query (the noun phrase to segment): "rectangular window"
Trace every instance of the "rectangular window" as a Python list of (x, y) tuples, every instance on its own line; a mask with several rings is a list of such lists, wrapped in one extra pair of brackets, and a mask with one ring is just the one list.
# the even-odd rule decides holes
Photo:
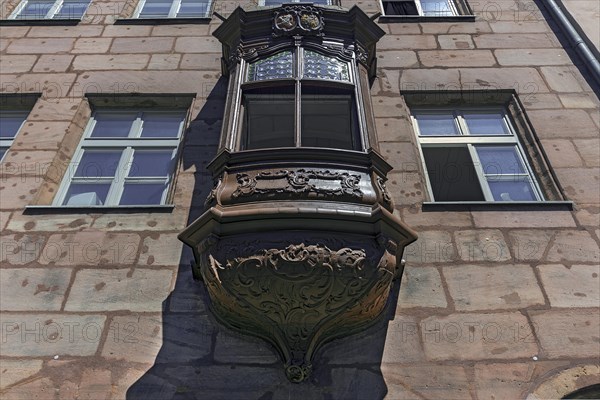
[(381, 0), (383, 15), (388, 16), (432, 16), (436, 17), (445, 16), (452, 16), (459, 15), (456, 5), (453, 0)]
[(212, 0), (141, 0), (138, 5), (134, 14), (134, 18), (149, 19), (172, 18), (202, 18), (209, 17), (212, 3)]
[(521, 201), (543, 201), (544, 197), (539, 187), (508, 115), (503, 108), (486, 108), (442, 109), (423, 108), (412, 110), (412, 117), (420, 146), (424, 167), (427, 172), (427, 181), (431, 196), (434, 201), (479, 201), (498, 202)]
[(44, 19), (63, 19), (67, 20), (74, 19), (81, 19), (85, 13), (89, 5), (91, 0), (23, 0), (17, 7), (10, 16), (9, 19), (37, 20)]
[(0, 110), (0, 162), (4, 157), (4, 156), (11, 146), (14, 139), (27, 118), (28, 111)]
[(166, 203), (168, 190), (174, 173), (176, 157), (187, 111), (180, 109), (120, 109), (100, 108), (95, 111), (86, 129), (82, 140), (55, 201), (55, 205), (82, 206), (157, 205)]

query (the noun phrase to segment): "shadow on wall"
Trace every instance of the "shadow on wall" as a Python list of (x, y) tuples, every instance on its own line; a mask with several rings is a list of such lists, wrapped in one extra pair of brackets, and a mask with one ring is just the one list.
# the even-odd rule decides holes
[[(191, 266), (193, 255), (190, 248), (183, 247), (175, 289), (163, 304), (163, 343), (154, 365), (126, 392), (129, 400), (196, 399), (223, 399), (230, 400), (253, 399), (300, 399), (304, 400), (321, 399), (380, 399), (386, 395), (387, 390), (380, 368), (389, 319), (394, 316), (400, 284), (398, 280), (394, 285), (383, 316), (375, 325), (362, 333), (326, 344), (315, 356), (313, 373), (307, 382), (295, 384), (288, 381), (276, 350), (262, 340), (234, 332), (219, 324), (211, 314), (208, 294), (203, 283), (193, 280)], [(198, 152), (214, 156), (217, 150), (227, 84), (225, 79), (221, 78), (211, 93), (187, 135), (183, 160), (185, 168), (197, 168), (189, 225), (204, 211), (204, 202), (212, 187), (212, 181), (205, 170), (206, 161), (197, 156)]]

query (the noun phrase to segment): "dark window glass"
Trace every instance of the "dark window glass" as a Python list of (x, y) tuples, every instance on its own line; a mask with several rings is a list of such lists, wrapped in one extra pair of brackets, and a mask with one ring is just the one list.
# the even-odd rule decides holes
[(244, 149), (252, 149), (282, 147), (291, 147), (295, 146), (294, 128), (295, 130), (294, 113), (295, 103), (293, 95), (277, 95), (265, 94), (263, 95), (250, 95), (246, 96), (245, 103), (244, 135), (245, 139)]
[(458, 146), (456, 147), (423, 147), (422, 149), (429, 178), (435, 201), (484, 201), (485, 199), (470, 155), (466, 146)]
[(354, 132), (353, 99), (351, 95), (303, 95), (301, 103), (301, 126), (302, 128), (301, 139), (302, 146), (309, 147), (318, 147), (347, 149), (351, 150), (355, 147), (353, 141)]

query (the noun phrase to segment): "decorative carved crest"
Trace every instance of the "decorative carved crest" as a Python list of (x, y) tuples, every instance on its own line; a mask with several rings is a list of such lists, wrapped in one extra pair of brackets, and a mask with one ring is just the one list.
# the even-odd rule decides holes
[(324, 22), (321, 10), (317, 8), (307, 5), (292, 5), (280, 8), (274, 12), (273, 27), (273, 36), (277, 37), (280, 36), (305, 35), (321, 35), (324, 27)]
[[(264, 171), (252, 176), (246, 173), (239, 173), (236, 175), (238, 186), (232, 196), (234, 198), (257, 195), (288, 194), (308, 194), (313, 193), (317, 195), (328, 196), (345, 196), (361, 198), (363, 194), (359, 187), (361, 176), (344, 172), (331, 172), (328, 170), (308, 170), (300, 169), (298, 170), (281, 170), (277, 172)], [(335, 185), (323, 183), (323, 181), (339, 181), (339, 185)], [(259, 185), (260, 181), (270, 181), (273, 184), (261, 186)], [(278, 186), (276, 180), (282, 181)]]

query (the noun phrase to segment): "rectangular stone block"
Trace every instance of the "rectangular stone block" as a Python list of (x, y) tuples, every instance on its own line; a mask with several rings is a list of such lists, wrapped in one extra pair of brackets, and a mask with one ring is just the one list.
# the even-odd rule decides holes
[(163, 322), (160, 314), (154, 315), (145, 315), (133, 314), (135, 315), (114, 316), (108, 325), (108, 333), (101, 352), (102, 356), (108, 359), (117, 360), (122, 360), (126, 362), (153, 363), (163, 343)]
[(600, 139), (577, 139), (573, 141), (579, 154), (583, 159), (586, 166), (591, 167), (600, 167)]
[(541, 278), (544, 289), (550, 301), (551, 307), (567, 307), (571, 308), (578, 307), (597, 307), (600, 303), (600, 265), (574, 265), (570, 267), (559, 264), (552, 265), (540, 265), (536, 267)]
[(490, 50), (425, 50), (423, 51), (419, 51), (418, 54), (421, 64), (426, 67), (474, 67), (493, 66), (496, 62)]
[(110, 53), (158, 53), (169, 52), (172, 50), (174, 39), (169, 37), (157, 37), (153, 38), (149, 37), (143, 38), (115, 38), (110, 49)]
[(550, 88), (555, 91), (562, 92), (578, 92), (582, 91), (582, 87), (579, 84), (579, 79), (574, 75), (579, 73), (576, 68), (571, 66), (562, 66), (560, 67), (541, 67), (540, 70)]
[[(52, 26), (33, 26), (27, 35), (27, 37), (34, 38), (68, 38), (87, 37), (100, 36), (103, 30), (103, 26), (99, 25), (81, 24), (74, 26), (62, 26), (58, 27)], [(93, 8), (93, 4), (90, 8)]]
[(503, 227), (508, 227), (517, 228), (521, 227), (542, 228), (565, 227), (574, 227), (575, 223), (571, 214), (569, 211), (558, 211), (534, 213), (523, 211), (488, 211), (484, 212), (476, 211), (472, 213), (475, 226), (484, 228)]
[(413, 68), (418, 66), (418, 60), (415, 53), (416, 52), (404, 50), (386, 50), (388, 51), (378, 52), (377, 57), (377, 63), (378, 67), (383, 68)]
[(519, 309), (535, 305), (544, 305), (545, 301), (532, 269), (529, 265), (516, 265), (506, 264), (501, 267), (485, 267), (473, 265), (462, 265), (447, 267), (442, 269), (448, 288), (456, 309), (467, 311), (505, 309)]
[(470, 35), (452, 34), (454, 35), (438, 35), (437, 38), (441, 49), (459, 50), (466, 49), (473, 49), (475, 46), (472, 39)]
[(107, 52), (113, 39), (109, 38), (79, 38), (75, 43), (73, 48), (72, 53), (80, 54), (89, 53), (103, 53)]
[(186, 53), (219, 53), (221, 50), (221, 46), (217, 39), (212, 37), (203, 37), (199, 38), (195, 37), (181, 37), (176, 39), (175, 48), (175, 52)]
[(385, 399), (437, 399), (441, 400), (456, 399), (467, 399), (471, 398), (469, 391), (469, 380), (462, 366), (452, 365), (420, 364), (422, 365), (404, 365), (400, 367), (393, 364), (382, 364), (380, 369), (388, 389), (388, 395)]
[(176, 208), (172, 214), (158, 214), (148, 213), (132, 214), (114, 215), (106, 214), (101, 216), (94, 220), (93, 227), (94, 229), (114, 231), (168, 231), (183, 230), (187, 225), (187, 219), (189, 210)]
[(83, 216), (59, 215), (24, 215), (19, 212), (15, 212), (8, 224), (7, 229), (18, 232), (46, 232), (69, 231), (76, 231), (88, 227), (92, 222), (92, 218), (87, 215)]
[[(66, 97), (59, 98), (55, 97), (43, 97), (37, 100), (32, 110), (28, 116), (27, 122), (32, 121), (72, 121), (75, 117), (83, 100), (82, 98), (73, 98), (64, 96)], [(63, 74), (41, 75), (33, 75), (35, 76), (54, 76), (59, 77), (63, 75), (75, 76), (75, 74)]]
[(490, 23), (491, 30), (497, 33), (537, 33), (552, 32), (545, 21), (495, 21)]
[(23, 125), (11, 147), (11, 149), (18, 151), (33, 150), (52, 150), (56, 152), (70, 125), (69, 121), (54, 122), (28, 121)]
[(439, 272), (435, 267), (418, 267), (406, 266), (403, 273), (397, 308), (397, 312), (401, 312), (405, 309), (425, 307), (426, 308), (447, 308), (447, 303)]
[(180, 69), (185, 70), (191, 69), (195, 70), (199, 69), (213, 71), (220, 71), (221, 65), (221, 54), (215, 53), (211, 54), (183, 54), (180, 65)]
[(583, 161), (576, 150), (574, 145), (570, 140), (564, 139), (551, 139), (549, 140), (542, 140), (542, 145), (553, 167), (583, 167)]
[(530, 312), (536, 335), (539, 339), (542, 351), (542, 357), (551, 359), (567, 357), (584, 358), (590, 358), (597, 354), (599, 341), (598, 324), (600, 316), (597, 306), (592, 309), (554, 310)]
[(36, 233), (29, 234), (7, 235), (2, 236), (2, 242), (0, 245), (0, 260), (4, 266), (13, 265), (22, 265), (27, 264), (36, 260), (42, 255), (44, 244), (46, 241), (46, 236)]
[(502, 66), (524, 66), (529, 65), (533, 66), (552, 65), (567, 65), (571, 63), (570, 59), (565, 51), (561, 49), (512, 49), (508, 50), (495, 50), (494, 53), (498, 62)]
[(561, 182), (569, 200), (575, 201), (576, 203), (591, 204), (598, 204), (598, 200), (600, 197), (600, 187), (598, 183), (600, 179), (600, 172), (597, 168), (591, 167), (593, 168), (556, 168), (555, 171), (559, 182)]
[(139, 234), (130, 233), (121, 233), (105, 232), (94, 230), (88, 230), (75, 233), (54, 234), (50, 236), (39, 261), (43, 264), (64, 265), (131, 265), (136, 261), (140, 240)]
[(521, 261), (532, 261), (537, 262), (542, 261), (549, 243), (555, 234), (553, 230), (540, 229), (536, 230), (513, 230), (508, 233), (513, 254), (516, 260)]
[(437, 227), (440, 229), (450, 227), (470, 227), (474, 224), (472, 224), (471, 214), (468, 212), (454, 212), (450, 213), (446, 212), (422, 212), (419, 207), (409, 206), (401, 209), (402, 213), (402, 219), (410, 226), (414, 228), (419, 227)]
[(145, 37), (149, 36), (152, 29), (152, 25), (107, 25), (104, 30), (102, 36), (105, 37), (118, 37), (116, 38), (125, 37)]
[(178, 233), (158, 233), (154, 235), (148, 236), (143, 240), (142, 247), (138, 263), (138, 265), (163, 265), (178, 266), (182, 253), (183, 242), (180, 241), (177, 237)]
[(162, 303), (171, 291), (174, 270), (170, 269), (155, 270), (151, 269), (134, 268), (130, 269), (82, 269), (77, 273), (65, 306), (66, 311), (93, 311), (124, 310), (137, 311), (160, 312), (162, 307)]
[(377, 51), (378, 53), (385, 50), (404, 50), (427, 49), (436, 49), (438, 45), (433, 35), (408, 35), (405, 34), (401, 35), (385, 35), (377, 44)]
[(187, 25), (157, 25), (152, 28), (151, 36), (166, 36), (173, 37), (182, 36), (186, 37), (203, 36), (209, 36), (209, 25), (201, 25), (193, 24)]
[(23, 38), (19, 39), (14, 39), (8, 47), (6, 51), (9, 54), (38, 54), (42, 53), (45, 54), (49, 53), (53, 54), (70, 51), (71, 50), (75, 39), (71, 38), (46, 38), (42, 39)]
[(598, 134), (598, 129), (595, 125), (586, 111), (582, 110), (534, 110), (527, 113), (534, 127), (541, 138), (561, 138), (559, 137), (574, 139), (591, 137), (596, 138)]
[(559, 44), (553, 36), (545, 33), (510, 33), (506, 34), (494, 33), (475, 36), (474, 39), (477, 48), (503, 49), (504, 48), (516, 49), (529, 48), (549, 48), (558, 47)]
[(26, 379), (40, 371), (43, 364), (43, 360), (16, 360), (0, 359), (0, 391), (18, 382)]
[(177, 69), (182, 55), (176, 54), (153, 54), (148, 65), (148, 69), (165, 70)]
[(37, 55), (4, 55), (0, 60), (0, 70), (3, 74), (10, 73), (22, 73), (30, 71), (37, 59)]
[(501, 231), (497, 230), (472, 230), (456, 231), (455, 236), (456, 244), (459, 257), (464, 261), (472, 262), (477, 261), (503, 262), (512, 259), (507, 245)]
[(433, 316), (422, 320), (421, 325), (422, 338), (427, 359), (438, 361), (449, 360), (473, 360), (496, 359), (528, 358), (538, 354), (538, 349), (530, 326), (525, 316), (518, 312), (508, 313), (477, 314), (473, 313), (465, 314), (453, 314), (446, 316)]
[(42, 55), (33, 68), (33, 72), (39, 72), (43, 73), (54, 72), (66, 72), (69, 68), (73, 59), (73, 55)]
[(3, 209), (21, 209), (25, 206), (32, 203), (33, 200), (37, 194), (42, 183), (42, 181), (33, 177), (28, 178), (26, 177), (4, 177), (0, 182), (0, 201)]
[(499, 89), (513, 89), (520, 94), (520, 100), (524, 102), (539, 102), (535, 96), (548, 90), (544, 81), (537, 70), (534, 68), (461, 68), (460, 73), (464, 88), (469, 90), (476, 89), (496, 90)]
[(45, 311), (60, 310), (61, 305), (70, 280), (72, 270), (67, 268), (53, 268), (49, 269), (35, 268), (20, 268), (18, 269), (0, 269), (0, 309), (7, 311)]
[[(432, 101), (438, 100), (443, 101), (447, 96), (443, 90), (458, 90), (462, 87), (458, 69), (427, 69), (419, 68), (417, 69), (406, 69), (402, 71), (400, 82), (400, 90), (439, 90), (439, 93), (428, 94), (428, 96), (433, 96)], [(397, 92), (397, 87), (390, 87), (391, 92)]]
[(41, 93), (41, 99), (51, 100), (66, 97), (77, 76), (76, 74), (68, 73), (29, 73), (31, 74), (8, 75), (3, 75), (0, 87), (0, 93), (5, 94), (30, 93)]
[(92, 70), (108, 70), (112, 69), (127, 70), (140, 70), (145, 68), (148, 63), (150, 57), (145, 54), (129, 54), (127, 55), (80, 55), (76, 56), (73, 65), (73, 69), (85, 71)]
[(82, 357), (94, 355), (99, 345), (107, 316), (101, 315), (34, 314), (2, 313), (0, 317), (2, 328), (2, 355), (6, 357), (34, 357), (71, 356)]

